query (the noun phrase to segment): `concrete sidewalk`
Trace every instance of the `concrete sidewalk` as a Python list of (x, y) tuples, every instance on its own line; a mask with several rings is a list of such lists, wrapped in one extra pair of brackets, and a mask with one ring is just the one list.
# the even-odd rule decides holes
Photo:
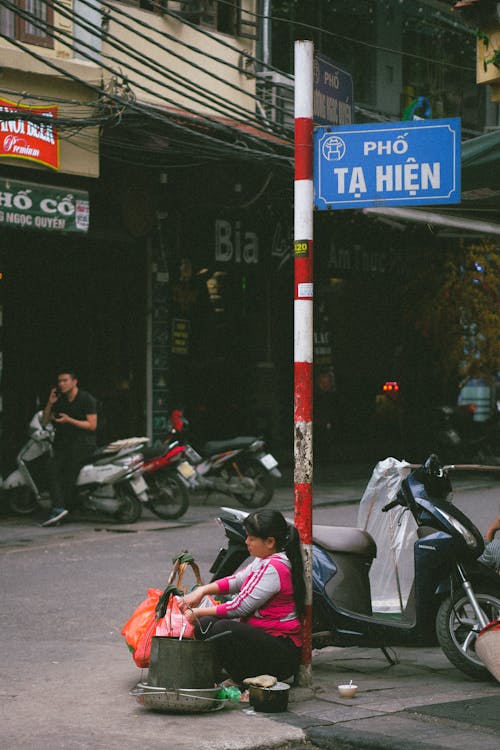
[[(499, 747), (500, 725), (500, 685), (496, 682), (473, 682), (453, 668), (438, 648), (402, 648), (391, 651), (396, 664), (390, 665), (381, 651), (355, 648), (343, 649), (330, 647), (313, 653), (313, 683), (311, 688), (291, 687), (288, 711), (274, 714), (257, 713), (246, 703), (228, 704), (220, 711), (187, 716), (159, 713), (140, 707), (136, 716), (144, 721), (144, 748), (154, 747), (148, 743), (151, 720), (159, 729), (162, 717), (167, 729), (174, 720), (177, 731), (175, 743), (158, 741), (156, 747), (205, 750), (293, 750), (301, 748), (324, 748), (332, 750), (495, 750)], [(359, 686), (355, 699), (343, 699), (338, 696), (336, 685), (351, 681)]]
[[(304, 687), (291, 690), (290, 719), (293, 724), (301, 727), (307, 740), (315, 746), (326, 748), (363, 748), (375, 750), (448, 748), (475, 750), (498, 747), (500, 727), (500, 686), (498, 682), (474, 682), (455, 669), (438, 648), (399, 648), (390, 650), (397, 664), (390, 665), (381, 650), (352, 648), (346, 649), (328, 648), (315, 653), (313, 660), (313, 689), (310, 696)], [(351, 681), (359, 686), (355, 699), (342, 699), (337, 694), (336, 685)]]

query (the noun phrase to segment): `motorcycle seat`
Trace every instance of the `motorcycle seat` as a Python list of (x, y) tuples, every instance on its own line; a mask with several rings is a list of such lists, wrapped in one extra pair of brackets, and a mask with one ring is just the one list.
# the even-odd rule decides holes
[(155, 446), (144, 446), (141, 450), (145, 461), (149, 461), (164, 455), (169, 449), (166, 445), (157, 445)]
[[(90, 458), (91, 459), (86, 459), (84, 463), (90, 462), (95, 464), (101, 463), (105, 464), (110, 462), (116, 454), (120, 452), (121, 449), (118, 445), (116, 448), (112, 448), (108, 445), (106, 446), (98, 447)], [(141, 451), (142, 454), (142, 448)]]
[(312, 529), (313, 541), (328, 551), (337, 552), (343, 552), (361, 555), (368, 557), (372, 559), (376, 557), (377, 551), (376, 544), (372, 536), (367, 532), (361, 529), (353, 527), (313, 525)]
[(142, 452), (148, 443), (149, 441), (147, 437), (133, 437), (131, 438), (117, 440), (104, 446), (98, 447), (90, 459), (92, 463), (100, 463), (104, 464), (109, 462), (117, 454), (123, 451), (123, 456), (135, 452)]
[(100, 460), (104, 462), (108, 462), (114, 454), (108, 450), (105, 450), (106, 446), (102, 447), (97, 447), (94, 452), (89, 458), (85, 459), (84, 463), (98, 463)]
[(210, 441), (205, 444), (202, 449), (202, 455), (207, 456), (217, 453), (220, 453), (227, 450), (237, 450), (249, 448), (253, 443), (259, 439), (259, 438), (248, 436), (244, 436), (231, 439), (216, 441)]

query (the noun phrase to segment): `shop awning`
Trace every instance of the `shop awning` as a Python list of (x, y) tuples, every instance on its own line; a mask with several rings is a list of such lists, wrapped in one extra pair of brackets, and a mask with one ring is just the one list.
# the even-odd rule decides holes
[(366, 208), (363, 212), (367, 214), (384, 216), (395, 221), (423, 222), (439, 228), (453, 229), (470, 233), (492, 235), (500, 235), (500, 129), (469, 140), (462, 143), (461, 163), (462, 189), (462, 200), (460, 204), (441, 206), (437, 208)]

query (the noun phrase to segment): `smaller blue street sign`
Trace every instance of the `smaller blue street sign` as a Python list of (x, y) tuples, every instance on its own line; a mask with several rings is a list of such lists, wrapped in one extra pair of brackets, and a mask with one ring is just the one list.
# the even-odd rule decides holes
[(352, 75), (332, 60), (323, 55), (318, 54), (314, 55), (313, 75), (313, 114), (314, 124), (323, 125), (350, 125), (354, 119), (354, 104), (353, 81)]
[(325, 126), (314, 129), (314, 206), (317, 210), (454, 203), (460, 203), (460, 118), (330, 127)]

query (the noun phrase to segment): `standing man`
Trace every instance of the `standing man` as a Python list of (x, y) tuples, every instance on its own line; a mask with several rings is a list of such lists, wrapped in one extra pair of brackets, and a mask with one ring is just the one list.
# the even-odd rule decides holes
[(55, 428), (54, 449), (49, 468), (49, 484), (52, 506), (49, 517), (41, 526), (48, 526), (56, 524), (68, 515), (69, 511), (74, 509), (76, 492), (75, 485), (79, 470), (89, 456), (95, 451), (96, 443), (97, 413), (96, 399), (89, 393), (78, 388), (78, 379), (73, 371), (63, 371), (58, 374), (58, 385), (51, 390), (47, 403), (43, 411), (42, 421), (45, 426), (51, 421)]

